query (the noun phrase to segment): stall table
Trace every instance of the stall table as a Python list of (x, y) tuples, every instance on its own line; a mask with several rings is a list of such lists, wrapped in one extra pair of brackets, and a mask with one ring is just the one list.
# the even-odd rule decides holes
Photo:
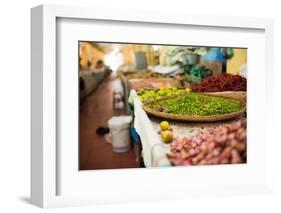
[[(160, 129), (159, 125), (164, 119), (150, 115), (145, 112), (142, 107), (142, 103), (139, 99), (135, 90), (131, 90), (129, 99), (131, 104), (133, 104), (134, 108), (134, 126), (141, 139), (142, 147), (142, 154), (144, 161), (145, 167), (160, 167), (171, 166), (171, 164), (167, 157), (167, 153), (169, 153), (170, 149), (169, 144), (164, 144), (159, 134), (157, 133)], [(203, 123), (197, 122), (189, 122), (169, 121), (170, 125), (173, 129), (174, 136), (178, 137), (191, 136), (195, 135), (200, 129), (218, 126), (221, 125), (228, 124), (238, 121), (236, 120), (244, 119), (244, 116), (241, 116), (234, 119), (218, 122)]]

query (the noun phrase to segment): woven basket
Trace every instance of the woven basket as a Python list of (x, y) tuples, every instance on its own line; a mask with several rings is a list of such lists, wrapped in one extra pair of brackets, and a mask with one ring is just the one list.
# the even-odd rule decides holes
[(147, 102), (143, 104), (143, 109), (149, 114), (159, 117), (171, 120), (183, 121), (202, 122), (211, 122), (227, 120), (232, 119), (241, 115), (246, 112), (246, 93), (244, 92), (216, 92), (214, 93), (202, 93), (205, 95), (223, 97), (229, 99), (235, 99), (240, 101), (242, 105), (242, 107), (240, 111), (220, 115), (202, 116), (197, 116), (181, 115), (156, 111), (147, 106), (148, 104), (162, 100), (173, 98), (180, 96), (187, 95), (185, 94), (181, 95), (177, 95), (166, 97), (156, 100)]
[(213, 95), (218, 95), (216, 96), (231, 98), (236, 99), (240, 99), (244, 101), (245, 103), (246, 101), (246, 92), (244, 91), (225, 91), (221, 92), (205, 92), (200, 94)]

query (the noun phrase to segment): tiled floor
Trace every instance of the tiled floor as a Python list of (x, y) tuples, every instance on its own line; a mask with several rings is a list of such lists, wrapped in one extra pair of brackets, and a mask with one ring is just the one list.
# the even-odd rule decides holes
[(122, 168), (134, 168), (138, 167), (135, 156), (133, 148), (130, 149), (130, 151), (123, 153), (117, 153), (113, 152), (111, 144), (107, 143), (104, 137), (96, 134), (96, 129), (100, 126), (107, 126), (107, 122), (112, 116), (125, 114), (125, 110), (114, 110), (112, 102), (113, 101), (112, 94), (112, 79), (108, 76), (91, 95), (86, 98), (80, 107), (80, 145), (79, 149), (80, 159), (79, 165), (81, 170), (105, 169)]

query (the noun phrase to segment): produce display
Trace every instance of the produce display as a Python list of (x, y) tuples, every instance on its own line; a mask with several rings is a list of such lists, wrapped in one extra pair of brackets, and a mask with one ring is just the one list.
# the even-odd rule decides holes
[(163, 97), (170, 96), (174, 95), (187, 93), (191, 91), (192, 90), (188, 88), (186, 89), (178, 89), (175, 87), (171, 87), (173, 88), (169, 88), (153, 89), (149, 90), (145, 89), (141, 89), (137, 92), (139, 97), (142, 102), (151, 101), (157, 99), (159, 99)]
[(164, 143), (169, 143), (173, 141), (173, 132), (169, 130), (164, 130), (166, 131), (162, 131), (161, 136), (162, 139)]
[(176, 137), (170, 145), (170, 150), (171, 152), (167, 154), (168, 158), (172, 164), (172, 165), (177, 166), (201, 165), (220, 164), (229, 164), (246, 163), (246, 157), (247, 159), (246, 150), (246, 142), (247, 138), (246, 127), (246, 120), (242, 120), (234, 123), (216, 127), (212, 128), (205, 129), (198, 132), (195, 136), (189, 137), (181, 137), (183, 138)]
[(214, 76), (208, 77), (203, 79), (201, 83), (193, 84), (191, 86), (192, 90), (198, 92), (209, 92), (228, 91), (246, 91), (247, 85), (246, 78), (239, 76), (240, 75), (222, 74), (224, 75)]
[(168, 122), (169, 121), (162, 121), (160, 124), (160, 128), (161, 130), (157, 133), (161, 134), (162, 141), (165, 143), (169, 143), (173, 141), (173, 130), (170, 126)]
[(165, 75), (158, 73), (157, 73), (150, 71), (137, 71), (135, 72), (123, 72), (122, 75), (123, 75), (128, 79), (144, 79), (157, 78), (161, 78), (165, 77)]
[(186, 93), (186, 94), (172, 98), (157, 101), (147, 104), (148, 107), (155, 111), (162, 112), (179, 115), (198, 116), (203, 116), (220, 115), (239, 111), (243, 108), (243, 104), (239, 100), (226, 98), (217, 96), (206, 95), (195, 93)]
[(163, 78), (165, 79), (133, 79), (129, 80), (129, 87), (137, 91), (141, 89), (151, 89), (168, 88), (177, 87), (180, 85), (180, 81), (168, 78)]

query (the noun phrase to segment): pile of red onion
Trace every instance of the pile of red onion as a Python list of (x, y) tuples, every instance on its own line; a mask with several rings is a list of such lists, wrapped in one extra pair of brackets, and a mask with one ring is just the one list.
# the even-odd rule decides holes
[(177, 166), (200, 165), (225, 164), (229, 164), (246, 163), (246, 141), (247, 137), (246, 130), (246, 120), (242, 120), (234, 123), (213, 128), (209, 128), (201, 130), (194, 136), (192, 137), (175, 138), (173, 142), (170, 144), (170, 148), (171, 152), (167, 155), (172, 165)]
[(192, 90), (198, 92), (209, 92), (228, 91), (246, 91), (247, 83), (246, 78), (243, 77), (238, 75), (224, 74), (223, 75), (215, 76), (208, 77), (203, 79), (201, 83), (196, 84), (192, 84), (191, 87)]

